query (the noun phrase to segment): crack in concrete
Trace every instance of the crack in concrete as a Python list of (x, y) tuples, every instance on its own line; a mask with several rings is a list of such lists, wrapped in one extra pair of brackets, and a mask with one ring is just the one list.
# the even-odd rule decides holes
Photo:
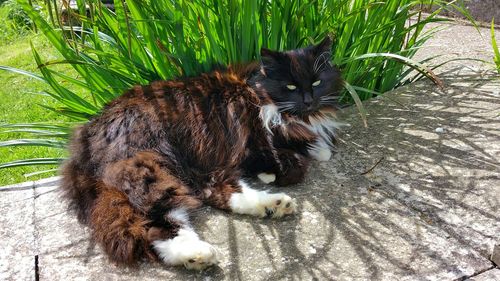
[(492, 266), (483, 270), (481, 270), (469, 276), (465, 276), (457, 279), (454, 280), (456, 281), (460, 281), (467, 280), (471, 278), (487, 272), (496, 268), (496, 267), (492, 262)]
[(38, 255), (33, 256), (35, 257), (35, 281), (39, 281), (39, 270), (38, 259)]
[(35, 258), (34, 271), (35, 281), (39, 281), (39, 257), (40, 253), (39, 236), (38, 226), (37, 213), (36, 199), (37, 199), (39, 195), (36, 188), (36, 183), (33, 183), (32, 187), (33, 191), (32, 205), (33, 209), (32, 214), (33, 236), (34, 241), (33, 242), (33, 249), (35, 253), (34, 260)]

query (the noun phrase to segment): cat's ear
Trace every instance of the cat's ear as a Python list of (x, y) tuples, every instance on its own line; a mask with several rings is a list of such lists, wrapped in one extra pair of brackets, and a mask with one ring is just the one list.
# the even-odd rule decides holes
[(332, 39), (327, 35), (318, 45), (314, 46), (314, 51), (317, 55), (321, 54), (325, 52), (331, 52), (332, 44)]
[(266, 48), (261, 48), (261, 61), (262, 65), (264, 68), (271, 67), (276, 64), (280, 61), (282, 57), (282, 53), (278, 51), (274, 51)]

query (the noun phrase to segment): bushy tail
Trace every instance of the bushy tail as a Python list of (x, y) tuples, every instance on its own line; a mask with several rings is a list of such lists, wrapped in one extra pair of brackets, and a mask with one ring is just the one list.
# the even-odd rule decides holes
[(140, 214), (136, 212), (124, 193), (116, 189), (108, 188), (103, 184), (98, 182), (93, 178), (80, 173), (76, 166), (70, 160), (62, 167), (62, 180), (61, 187), (65, 196), (69, 200), (70, 208), (76, 211), (78, 219), (82, 224), (89, 225), (92, 231), (93, 239), (100, 244), (112, 261), (119, 263), (131, 265), (143, 257), (155, 258), (154, 254), (150, 251), (147, 239), (147, 226), (148, 220)]
[(90, 160), (91, 154), (89, 151), (89, 145), (88, 140), (85, 135), (85, 126), (75, 128), (71, 139), (69, 148), (71, 156), (60, 168), (61, 181), (60, 186), (64, 196), (68, 201), (71, 209), (75, 211), (80, 222), (88, 225), (91, 211), (97, 197), (97, 181), (93, 175), (95, 173)]
[(128, 200), (127, 196), (122, 192), (112, 188), (107, 188), (104, 186), (100, 186), (102, 191), (96, 201), (90, 217), (90, 226), (92, 230), (92, 234), (95, 241), (102, 245), (103, 249), (112, 261), (122, 264), (126, 264), (130, 265), (145, 257), (152, 260), (156, 260), (156, 256), (150, 247), (151, 241), (151, 228), (147, 225), (151, 222), (132, 207)]
[(60, 186), (64, 196), (69, 201), (69, 207), (76, 212), (79, 222), (88, 225), (91, 211), (97, 197), (97, 180), (91, 176), (89, 176), (83, 171), (79, 167), (74, 159), (70, 159), (64, 163), (60, 170), (60, 173), (62, 177)]

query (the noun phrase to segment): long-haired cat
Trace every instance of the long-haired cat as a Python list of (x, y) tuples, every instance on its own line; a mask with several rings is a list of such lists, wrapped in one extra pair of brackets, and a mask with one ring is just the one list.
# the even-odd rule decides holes
[(183, 265), (189, 269), (202, 269), (217, 262), (216, 248), (200, 239), (189, 222), (190, 211), (204, 204), (239, 214), (278, 218), (296, 212), (296, 201), (283, 193), (274, 194), (253, 189), (242, 180), (243, 176), (259, 176), (263, 181), (284, 185), (300, 182), (304, 177), (310, 159), (326, 160), (330, 159), (335, 122), (329, 117), (336, 105), (341, 82), (339, 72), (330, 62), (331, 39), (327, 38), (318, 45), (285, 52), (261, 49), (261, 62), (216, 71), (196, 77), (154, 82), (145, 86), (136, 86), (106, 106), (100, 114), (74, 131), (70, 147), (71, 155), (62, 168), (62, 188), (81, 222), (89, 226), (95, 239), (114, 262), (131, 265), (142, 259), (160, 260), (170, 265)]

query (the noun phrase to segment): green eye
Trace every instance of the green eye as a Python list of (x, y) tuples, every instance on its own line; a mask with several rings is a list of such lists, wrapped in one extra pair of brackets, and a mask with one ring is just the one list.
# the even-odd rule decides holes
[(322, 80), (318, 80), (313, 83), (312, 84), (313, 87), (315, 87), (319, 85), (320, 85), (321, 81)]
[(286, 86), (289, 90), (294, 90), (298, 88), (294, 85), (292, 84), (291, 84), (290, 84)]

